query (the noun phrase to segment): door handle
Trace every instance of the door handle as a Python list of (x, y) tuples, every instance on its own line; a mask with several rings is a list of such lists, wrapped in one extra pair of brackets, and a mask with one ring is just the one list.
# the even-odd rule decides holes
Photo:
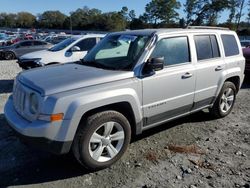
[(192, 77), (193, 75), (190, 73), (189, 72), (185, 73), (182, 77), (182, 79), (187, 79)]
[(215, 71), (219, 71), (223, 70), (223, 67), (221, 66), (217, 66), (219, 67), (216, 67)]

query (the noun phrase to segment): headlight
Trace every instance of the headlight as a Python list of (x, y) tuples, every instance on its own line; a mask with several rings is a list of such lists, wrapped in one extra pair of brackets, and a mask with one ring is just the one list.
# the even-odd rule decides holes
[(41, 58), (37, 58), (39, 59), (35, 59), (34, 62), (39, 65), (42, 66), (44, 66), (44, 63), (41, 62)]
[(30, 113), (34, 115), (35, 114), (39, 111), (38, 110), (39, 103), (37, 95), (35, 93), (31, 93), (30, 96), (29, 109)]

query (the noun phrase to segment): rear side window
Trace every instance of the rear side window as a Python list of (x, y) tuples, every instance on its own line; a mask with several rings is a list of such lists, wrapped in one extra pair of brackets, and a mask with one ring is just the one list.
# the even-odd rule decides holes
[(219, 48), (217, 41), (216, 36), (212, 35), (210, 35), (210, 37), (212, 48), (213, 56), (214, 58), (219, 57), (220, 57), (220, 53)]
[(239, 54), (239, 50), (237, 42), (234, 35), (221, 35), (222, 40), (224, 48), (226, 58), (227, 57), (237, 55)]
[(155, 58), (164, 57), (164, 62), (165, 66), (172, 65), (176, 65), (178, 64), (190, 62), (190, 54), (189, 49), (188, 38), (186, 37), (176, 37), (174, 38), (168, 38), (160, 40), (156, 45), (156, 46), (151, 56), (151, 58)]
[(46, 45), (46, 43), (41, 41), (34, 41), (34, 45), (37, 46), (42, 45)]
[(26, 42), (22, 42), (21, 41), (20, 46), (25, 47), (32, 46), (32, 41), (24, 41)]
[(194, 37), (196, 47), (197, 57), (198, 60), (203, 60), (215, 58), (220, 57), (220, 53), (218, 43), (215, 35), (199, 35)]

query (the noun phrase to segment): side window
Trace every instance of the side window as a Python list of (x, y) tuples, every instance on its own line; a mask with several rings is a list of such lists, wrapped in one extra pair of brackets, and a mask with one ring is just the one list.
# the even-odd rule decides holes
[(210, 35), (211, 44), (212, 46), (213, 58), (220, 57), (220, 52), (217, 40), (215, 35)]
[(82, 51), (88, 51), (92, 49), (96, 44), (96, 38), (86, 38), (88, 39), (84, 39), (76, 44), (75, 46), (78, 46), (81, 50)]
[(215, 35), (200, 35), (198, 36), (194, 36), (195, 43), (196, 47), (197, 57), (198, 60), (203, 60), (215, 58), (220, 57), (220, 53), (218, 43)]
[(41, 45), (45, 45), (43, 42), (39, 41), (34, 41), (34, 45), (37, 46)]
[(234, 35), (221, 35), (222, 40), (224, 48), (226, 58), (227, 57), (237, 55), (239, 54), (239, 50), (237, 42)]
[(190, 62), (190, 54), (189, 50), (188, 37), (175, 37), (173, 38), (168, 38), (160, 40), (156, 45), (156, 46), (152, 54), (151, 53), (151, 58), (155, 58), (164, 57), (164, 60), (165, 66), (172, 65), (180, 64), (183, 63)]
[(27, 47), (32, 46), (32, 42), (30, 41), (27, 41), (20, 43), (20, 46), (23, 47)]

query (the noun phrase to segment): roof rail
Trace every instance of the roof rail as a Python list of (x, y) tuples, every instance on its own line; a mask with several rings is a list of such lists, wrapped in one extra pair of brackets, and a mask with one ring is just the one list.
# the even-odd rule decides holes
[(186, 29), (212, 29), (225, 30), (229, 30), (231, 29), (223, 27), (219, 27), (205, 26), (187, 26)]

